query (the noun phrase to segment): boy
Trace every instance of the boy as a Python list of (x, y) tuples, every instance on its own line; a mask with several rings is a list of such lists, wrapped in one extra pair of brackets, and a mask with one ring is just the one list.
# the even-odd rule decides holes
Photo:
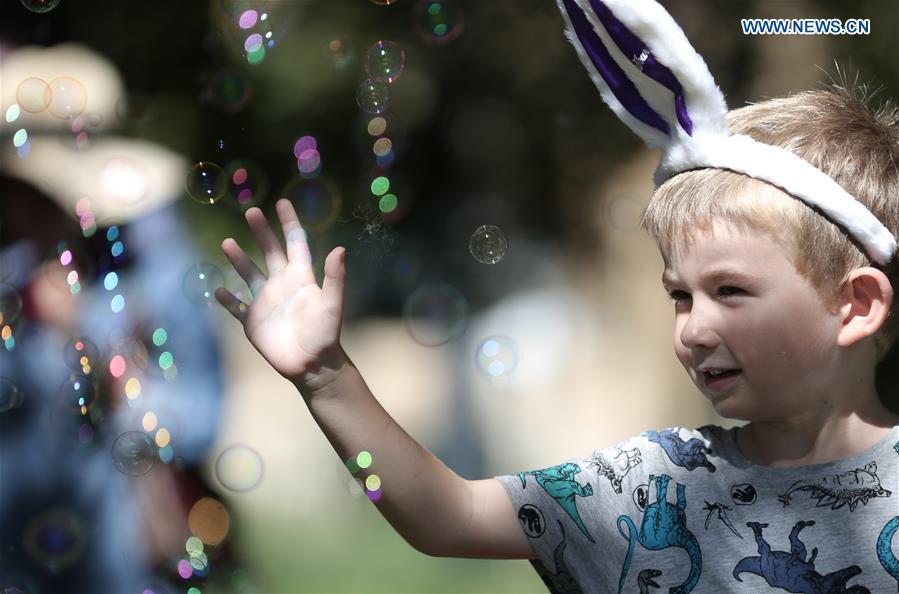
[[(250, 341), (278, 372), (295, 384), (313, 416), (343, 461), (367, 449), (373, 460), (359, 475), (378, 475), (384, 487), (377, 508), (409, 544), (429, 556), (530, 560), (553, 592), (647, 592), (658, 587), (673, 592), (888, 592), (898, 587), (899, 526), (899, 416), (878, 398), (874, 370), (895, 358), (896, 317), (891, 314), (896, 277), (894, 236), (899, 228), (899, 112), (893, 108), (874, 112), (848, 90), (830, 89), (773, 100), (729, 112), (723, 134), (712, 139), (703, 136), (717, 125), (710, 110), (717, 100), (673, 62), (692, 60), (663, 45), (676, 36), (667, 20), (638, 56), (636, 71), (654, 76), (681, 101), (663, 123), (653, 120), (661, 100), (633, 108), (647, 93), (627, 96), (610, 67), (636, 79), (637, 72), (602, 62), (631, 42), (629, 29), (647, 33), (619, 3), (613, 12), (603, 3), (560, 0), (572, 40), (611, 107), (635, 132), (664, 149), (659, 185), (641, 224), (657, 240), (665, 265), (663, 284), (675, 303), (675, 355), (720, 415), (750, 421), (738, 430), (713, 427), (652, 431), (553, 467), (475, 481), (463, 480), (404, 432), (379, 405), (340, 345), (346, 250), (337, 247), (325, 260), (323, 287), (316, 285), (304, 232), (289, 201), (275, 204), (287, 244), (284, 250), (258, 208), (245, 213), (268, 266), (265, 275), (230, 238), (221, 247), (256, 296), (250, 307), (220, 288), (216, 298), (241, 322)], [(813, 200), (843, 193), (869, 210), (842, 217), (853, 205)], [(629, 6), (645, 9), (650, 26), (663, 18), (650, 3), (633, 1)]]

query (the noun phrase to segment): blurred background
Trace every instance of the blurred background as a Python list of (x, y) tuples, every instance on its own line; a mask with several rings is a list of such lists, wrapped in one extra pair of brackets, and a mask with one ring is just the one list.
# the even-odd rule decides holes
[[(672, 349), (673, 310), (660, 284), (662, 264), (654, 243), (638, 228), (658, 156), (647, 150), (606, 108), (562, 32), (562, 18), (550, 0), (322, 0), (151, 2), (19, 0), (3, 2), (0, 24), (2, 119), (0, 306), (0, 589), (4, 594), (74, 592), (545, 592), (529, 562), (429, 558), (410, 548), (388, 525), (316, 426), (299, 395), (254, 352), (236, 321), (214, 303), (210, 292), (221, 284), (249, 300), (248, 292), (218, 249), (224, 237), (234, 237), (254, 256), (242, 211), (258, 205), (273, 219), (276, 199), (291, 198), (307, 230), (316, 268), (335, 245), (347, 246), (347, 306), (342, 341), (382, 405), (409, 433), (461, 475), (471, 480), (557, 464), (652, 428), (732, 422), (716, 417), (677, 362)], [(899, 97), (899, 71), (894, 44), (899, 31), (899, 5), (895, 1), (664, 1), (706, 62), (732, 107), (818, 85), (840, 71)], [(870, 18), (870, 35), (745, 36), (740, 18)]]

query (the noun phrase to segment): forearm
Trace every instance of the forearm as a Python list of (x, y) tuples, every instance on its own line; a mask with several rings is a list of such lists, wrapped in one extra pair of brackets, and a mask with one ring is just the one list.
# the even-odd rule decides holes
[(356, 475), (362, 478), (375, 474), (380, 478), (382, 495), (374, 504), (391, 525), (411, 546), (426, 554), (441, 555), (465, 529), (471, 517), (472, 509), (468, 482), (446, 466), (428, 450), (415, 441), (383, 408), (373, 395), (356, 367), (344, 354), (334, 366), (323, 374), (326, 379), (313, 386), (297, 384), (313, 417), (343, 462), (363, 451), (371, 452), (372, 462), (368, 468), (359, 471)]

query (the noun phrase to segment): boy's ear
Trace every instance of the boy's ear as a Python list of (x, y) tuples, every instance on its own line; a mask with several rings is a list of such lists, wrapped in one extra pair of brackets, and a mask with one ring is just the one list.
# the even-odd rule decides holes
[(893, 289), (886, 275), (881, 271), (872, 267), (860, 267), (851, 272), (843, 288), (840, 304), (840, 310), (842, 318), (842, 327), (838, 334), (837, 341), (840, 346), (850, 346), (860, 340), (876, 333), (883, 325), (888, 315), (893, 299)]

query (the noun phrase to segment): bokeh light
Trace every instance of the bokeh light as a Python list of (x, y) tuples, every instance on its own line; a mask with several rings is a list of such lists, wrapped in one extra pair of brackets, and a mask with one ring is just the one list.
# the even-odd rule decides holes
[(228, 177), (221, 167), (211, 161), (201, 161), (194, 165), (187, 173), (185, 184), (188, 195), (195, 201), (202, 204), (214, 204), (225, 195), (228, 189)]
[(253, 489), (261, 483), (264, 472), (264, 463), (258, 453), (250, 447), (243, 445), (235, 445), (224, 450), (217, 458), (215, 464), (215, 475), (223, 486), (231, 491), (245, 492)]
[(381, 113), (389, 107), (391, 96), (389, 85), (386, 81), (373, 79), (367, 79), (361, 83), (357, 90), (356, 99), (358, 106), (364, 111), (368, 113)]
[(123, 474), (130, 476), (138, 476), (143, 475), (150, 471), (154, 465), (157, 457), (157, 448), (150, 436), (146, 433), (141, 431), (128, 431), (118, 436), (112, 446), (111, 454), (114, 467)]
[(475, 357), (476, 366), (481, 373), (489, 379), (501, 378), (510, 374), (518, 364), (518, 351), (515, 342), (507, 336), (495, 335), (485, 339), (479, 344)]
[(35, 515), (29, 520), (23, 535), (22, 544), (27, 555), (39, 566), (53, 573), (61, 572), (72, 567), (79, 561), (87, 542), (87, 526), (84, 520), (71, 510), (64, 507), (57, 507)]
[(23, 6), (29, 10), (36, 13), (45, 13), (50, 11), (57, 7), (61, 0), (21, 0)]
[(68, 368), (78, 373), (86, 375), (91, 373), (91, 371), (99, 359), (99, 349), (92, 341), (83, 336), (76, 336), (69, 340), (63, 349), (63, 359)]
[(0, 377), (0, 413), (4, 413), (20, 406), (24, 400), (24, 395), (14, 383), (9, 379), (4, 377)]
[(383, 6), (387, 6), (393, 4), (399, 0), (370, 0), (372, 3), (378, 5)]
[(503, 259), (507, 252), (509, 245), (508, 239), (505, 234), (500, 228), (493, 225), (482, 225), (475, 230), (470, 239), (469, 246), (469, 250), (472, 256), (479, 262), (483, 264), (494, 264)]
[(182, 282), (182, 290), (187, 300), (196, 305), (204, 305), (210, 308), (214, 303), (214, 292), (216, 288), (224, 285), (224, 275), (218, 267), (208, 262), (200, 262), (190, 267), (184, 274)]
[(381, 40), (370, 47), (367, 54), (366, 69), (371, 79), (384, 81), (392, 83), (401, 75), (405, 67), (405, 52), (397, 42)]
[(147, 411), (142, 418), (142, 425), (143, 429), (147, 432), (152, 432), (156, 427), (158, 422), (157, 415), (151, 411)]
[(161, 428), (157, 432), (155, 436), (155, 440), (156, 444), (159, 448), (163, 448), (169, 445), (171, 441), (171, 436), (169, 430), (165, 428)]
[(0, 324), (10, 324), (16, 321), (22, 309), (22, 299), (20, 294), (14, 286), (6, 283), (0, 283)]
[(49, 82), (45, 91), (45, 102), (50, 113), (59, 118), (72, 118), (82, 113), (87, 106), (87, 93), (81, 82), (71, 77), (64, 76), (53, 79)]
[(341, 195), (336, 185), (323, 177), (308, 179), (298, 175), (288, 182), (280, 193), (280, 197), (288, 199), (293, 205), (304, 228), (311, 232), (320, 232), (330, 227), (339, 215), (342, 202)]
[(217, 546), (223, 542), (230, 530), (230, 515), (222, 503), (212, 497), (203, 497), (192, 506), (188, 516), (188, 524), (191, 534), (197, 537), (206, 545)]
[(21, 81), (17, 87), (16, 92), (16, 102), (24, 111), (32, 113), (39, 113), (45, 111), (49, 105), (50, 97), (48, 94), (49, 88), (48, 83), (43, 79), (36, 77), (30, 77)]
[(464, 29), (463, 13), (454, 0), (419, 0), (413, 10), (413, 19), (415, 31), (421, 39), (428, 43), (441, 44), (449, 43), (459, 37)]
[(415, 290), (405, 302), (403, 316), (407, 331), (416, 342), (425, 346), (439, 346), (455, 339), (462, 335), (467, 324), (468, 304), (464, 297), (452, 286), (444, 283), (428, 283)]

